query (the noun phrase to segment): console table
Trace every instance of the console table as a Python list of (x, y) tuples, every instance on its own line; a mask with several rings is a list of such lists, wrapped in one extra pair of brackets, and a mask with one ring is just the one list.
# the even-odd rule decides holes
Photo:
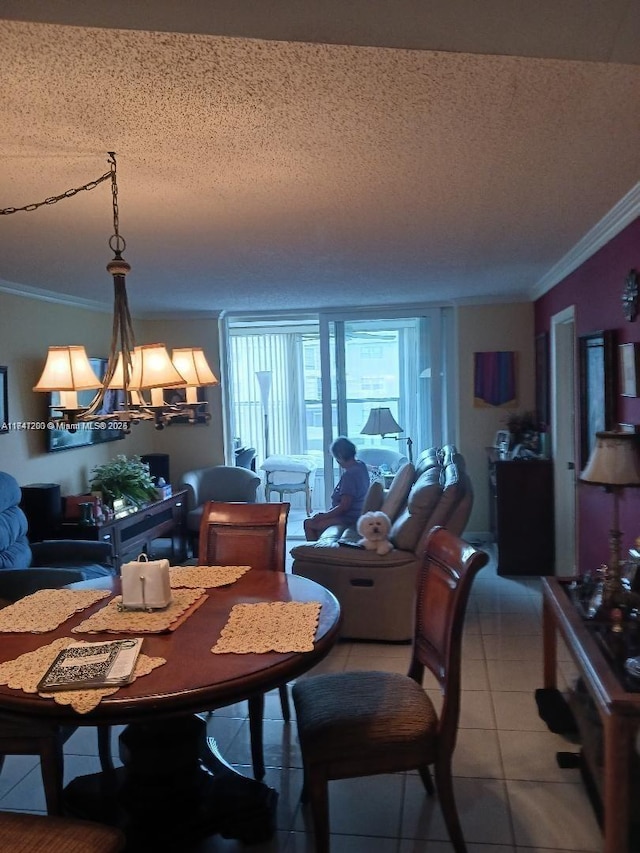
[[(603, 736), (602, 765), (596, 750), (590, 750), (585, 741), (583, 754), (601, 794), (603, 814), (604, 853), (628, 853), (629, 845), (631, 762), (635, 749), (635, 737), (640, 725), (640, 692), (633, 692), (633, 686), (625, 680), (624, 670), (619, 661), (606, 652), (598, 635), (606, 629), (601, 625), (585, 620), (569, 594), (570, 579), (542, 578), (543, 602), (544, 687), (551, 688), (557, 687), (557, 631), (561, 634), (596, 709), (602, 726)], [(623, 650), (626, 643), (624, 635), (617, 635)], [(581, 720), (577, 720), (582, 732)]]
[(182, 562), (187, 559), (186, 517), (187, 511), (187, 490), (178, 490), (170, 497), (150, 504), (128, 515), (93, 525), (86, 525), (64, 522), (60, 528), (60, 537), (68, 538), (106, 541), (112, 543), (114, 564), (118, 572), (123, 563), (133, 560), (142, 552), (153, 558), (153, 540), (160, 538), (172, 538), (172, 557), (177, 562)]

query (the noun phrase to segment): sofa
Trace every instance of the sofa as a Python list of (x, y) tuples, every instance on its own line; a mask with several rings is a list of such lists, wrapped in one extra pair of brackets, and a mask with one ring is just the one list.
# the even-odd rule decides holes
[(413, 638), (414, 599), (417, 575), (428, 533), (435, 525), (443, 525), (457, 535), (462, 534), (470, 516), (473, 503), (473, 488), (462, 456), (453, 445), (431, 448), (420, 455), (414, 464), (406, 463), (396, 474), (387, 491), (379, 481), (371, 484), (362, 512), (381, 510), (391, 518), (392, 526), (389, 538), (394, 547), (383, 556), (356, 546), (360, 537), (355, 528), (336, 526), (328, 528), (317, 542), (301, 544), (290, 550), (293, 558), (292, 572), (318, 582), (333, 592), (340, 602), (343, 616), (341, 636), (348, 639), (406, 642)]
[(28, 540), (27, 519), (20, 506), (21, 490), (15, 478), (4, 472), (0, 472), (0, 599), (12, 601), (43, 588), (58, 588), (67, 584), (114, 574), (111, 545), (105, 542), (82, 540), (53, 540), (30, 544)]

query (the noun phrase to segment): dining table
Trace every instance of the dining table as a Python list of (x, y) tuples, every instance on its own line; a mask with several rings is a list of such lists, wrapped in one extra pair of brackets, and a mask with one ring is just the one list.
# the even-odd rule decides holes
[[(122, 766), (71, 779), (64, 791), (64, 808), (69, 814), (120, 826), (128, 837), (128, 850), (183, 850), (214, 833), (250, 844), (268, 840), (275, 830), (276, 791), (264, 783), (241, 774), (224, 760), (213, 737), (207, 734), (207, 713), (278, 687), (310, 670), (329, 653), (339, 636), (340, 605), (332, 593), (310, 579), (285, 573), (250, 569), (226, 584), (194, 590), (197, 598), (169, 628), (147, 630), (144, 613), (136, 614), (138, 628), (118, 632), (118, 621), (106, 632), (103, 615), (117, 604), (121, 590), (120, 578), (102, 578), (68, 586), (71, 591), (102, 591), (105, 597), (74, 613), (51, 630), (3, 631), (0, 641), (0, 674), (4, 665), (20, 668), (20, 663), (40, 654), (43, 646), (70, 639), (94, 642), (137, 634), (143, 638), (144, 675), (104, 696), (87, 691), (90, 707), (74, 707), (62, 693), (47, 696), (5, 683), (0, 684), (0, 709), (31, 718), (44, 718), (61, 726), (125, 726), (118, 738)], [(305, 616), (304, 630), (278, 632), (278, 621), (294, 611)]]

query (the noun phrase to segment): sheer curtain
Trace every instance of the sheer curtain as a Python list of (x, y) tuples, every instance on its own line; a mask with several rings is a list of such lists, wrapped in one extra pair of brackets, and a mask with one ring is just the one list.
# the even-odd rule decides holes
[(259, 463), (265, 459), (265, 443), (264, 414), (259, 385), (256, 375), (259, 371), (271, 371), (272, 383), (266, 412), (269, 426), (269, 453), (280, 455), (300, 454), (305, 452), (305, 431), (303, 421), (304, 410), (302, 356), (302, 334), (296, 331), (251, 333), (232, 330), (229, 337), (230, 352), (229, 369), (232, 391), (229, 398), (232, 431), (234, 439), (239, 439), (242, 445), (256, 447)]

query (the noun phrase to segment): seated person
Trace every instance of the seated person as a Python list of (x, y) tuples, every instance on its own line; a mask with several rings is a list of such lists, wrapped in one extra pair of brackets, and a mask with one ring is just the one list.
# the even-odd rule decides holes
[(316, 513), (304, 521), (304, 528), (307, 541), (317, 541), (323, 531), (335, 524), (349, 526), (355, 524), (360, 515), (370, 483), (369, 473), (365, 463), (355, 458), (357, 448), (348, 438), (340, 436), (331, 444), (331, 453), (344, 471), (332, 494), (330, 511)]

